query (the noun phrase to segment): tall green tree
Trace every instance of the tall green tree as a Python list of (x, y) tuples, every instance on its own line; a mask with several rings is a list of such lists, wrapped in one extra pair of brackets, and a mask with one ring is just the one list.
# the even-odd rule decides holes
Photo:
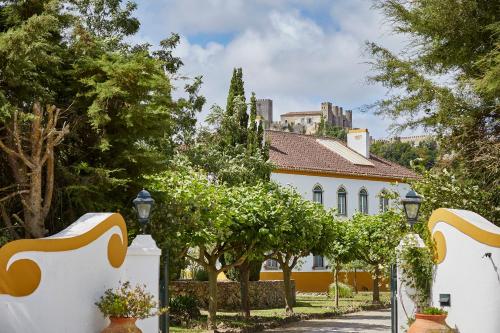
[(356, 242), (356, 235), (353, 231), (352, 224), (338, 219), (333, 219), (332, 223), (329, 230), (330, 232), (328, 246), (325, 252), (328, 261), (332, 264), (335, 286), (335, 306), (339, 307), (339, 294), (338, 275), (343, 266), (355, 260), (356, 256), (355, 246)]
[[(437, 135), (441, 149), (448, 153), (446, 167), (460, 177), (464, 184), (472, 182), (482, 191), (496, 193), (500, 191), (500, 169), (498, 161), (500, 157), (500, 124), (498, 120), (499, 104), (499, 79), (500, 12), (496, 1), (459, 0), (378, 0), (375, 6), (384, 13), (396, 33), (402, 33), (409, 42), (404, 52), (396, 54), (380, 45), (369, 43), (368, 48), (374, 59), (372, 81), (380, 84), (395, 92), (372, 106), (377, 113), (397, 120), (397, 129), (420, 127)], [(500, 204), (499, 195), (489, 195), (490, 200), (482, 203), (494, 212)], [(493, 221), (498, 223), (498, 214)]]
[(371, 269), (373, 277), (373, 303), (380, 303), (380, 280), (387, 271), (391, 263), (395, 262), (395, 250), (404, 234), (407, 229), (406, 222), (401, 214), (391, 210), (377, 215), (355, 214), (349, 222), (352, 234), (355, 235), (355, 258), (361, 260), (367, 264)]
[[(180, 256), (185, 256), (202, 267), (208, 272), (209, 282), (209, 309), (208, 324), (210, 328), (216, 327), (217, 296), (217, 275), (231, 268), (241, 265), (255, 252), (255, 247), (268, 244), (271, 234), (273, 220), (267, 217), (271, 213), (268, 199), (271, 195), (267, 187), (260, 183), (252, 186), (243, 185), (235, 186), (228, 186), (223, 183), (210, 183), (205, 174), (192, 169), (188, 164), (182, 169), (164, 172), (150, 178), (150, 185), (156, 196), (164, 204), (160, 207), (162, 215), (169, 216), (169, 220), (166, 224), (164, 231), (168, 229), (168, 224), (174, 223), (179, 228), (176, 237), (180, 243), (180, 248), (185, 250)], [(231, 253), (234, 257), (233, 262), (226, 262), (222, 259), (226, 253)]]
[[(136, 7), (133, 3), (111, 0), (71, 1), (66, 3), (44, 0), (39, 1), (5, 1), (0, 3), (0, 56), (4, 61), (0, 62), (0, 139), (10, 149), (16, 145), (13, 132), (17, 122), (20, 133), (32, 125), (34, 104), (53, 105), (61, 111), (57, 129), (67, 124), (70, 132), (65, 134), (64, 141), (53, 150), (54, 162), (54, 178), (47, 177), (43, 184), (54, 182), (53, 190), (36, 193), (27, 185), (37, 173), (27, 173), (27, 177), (19, 177), (15, 163), (9, 160), (6, 151), (2, 149), (2, 159), (7, 161), (8, 169), (0, 180), (0, 208), (2, 212), (2, 221), (6, 226), (10, 220), (20, 237), (38, 237), (58, 231), (86, 211), (122, 209), (130, 205), (130, 200), (142, 186), (144, 176), (165, 168), (176, 146), (190, 140), (195, 127), (196, 115), (205, 101), (197, 93), (202, 78), (197, 78), (185, 86), (187, 98), (174, 99), (171, 93), (174, 82), (172, 78), (183, 62), (172, 55), (172, 50), (179, 41), (179, 35), (174, 35), (162, 41), (157, 51), (151, 51), (148, 45), (130, 45), (126, 40), (138, 30), (139, 22), (130, 15)], [(25, 221), (31, 219), (24, 209), (41, 200), (44, 195), (44, 206), (49, 206), (47, 215), (39, 214), (38, 224), (45, 226), (34, 234), (25, 225)], [(24, 140), (20, 147), (29, 155), (36, 140)], [(41, 124), (49, 125), (50, 115), (42, 113)], [(13, 191), (13, 184), (18, 184), (22, 192)]]
[(285, 300), (285, 309), (288, 314), (293, 314), (293, 297), (291, 285), (291, 277), (292, 271), (297, 265), (301, 257), (308, 256), (311, 252), (319, 255), (325, 253), (332, 236), (335, 234), (331, 232), (333, 220), (333, 214), (324, 210), (323, 206), (304, 199), (294, 189), (286, 188), (278, 188), (279, 198), (274, 204), (277, 223), (268, 246), (266, 258), (277, 261), (283, 273)]

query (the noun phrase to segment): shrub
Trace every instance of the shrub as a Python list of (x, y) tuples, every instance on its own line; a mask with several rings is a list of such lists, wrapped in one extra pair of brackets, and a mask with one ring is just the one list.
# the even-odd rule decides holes
[(208, 281), (209, 277), (208, 278), (208, 273), (205, 269), (201, 268), (198, 268), (194, 270), (193, 279), (197, 281)]
[[(338, 284), (339, 294), (339, 298), (354, 298), (353, 289), (351, 286), (344, 283), (339, 282)], [(329, 287), (329, 295), (331, 298), (335, 298), (335, 283), (331, 283)]]
[(428, 307), (423, 309), (423, 314), (430, 315), (440, 315), (447, 314), (447, 311), (444, 310), (439, 308), (433, 307)]
[(143, 319), (163, 313), (166, 309), (157, 309), (157, 304), (152, 294), (145, 291), (145, 286), (138, 285), (132, 288), (129, 281), (124, 283), (121, 283), (117, 289), (107, 289), (104, 294), (95, 304), (105, 316), (114, 317), (122, 317)]
[(170, 299), (169, 304), (169, 312), (170, 318), (173, 324), (180, 325), (184, 324), (187, 326), (189, 326), (191, 320), (196, 320), (201, 316), (197, 301), (194, 297), (185, 295), (181, 295)]

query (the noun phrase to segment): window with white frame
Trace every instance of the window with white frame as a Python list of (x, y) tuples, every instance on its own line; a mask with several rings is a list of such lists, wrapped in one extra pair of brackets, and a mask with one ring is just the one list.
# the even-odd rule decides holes
[(388, 195), (386, 191), (382, 191), (379, 196), (379, 208), (380, 212), (386, 212), (389, 208), (389, 200)]
[(318, 184), (319, 185), (315, 185), (313, 189), (313, 202), (317, 202), (318, 203), (323, 204), (323, 191), (322, 187)]
[(347, 195), (346, 191), (344, 187), (340, 187), (337, 192), (337, 206), (338, 214), (340, 215), (347, 216)]
[(368, 214), (368, 194), (366, 190), (367, 189), (361, 189), (359, 193), (359, 210), (361, 213)]
[(265, 268), (271, 270), (275, 270), (279, 269), (279, 265), (277, 261), (273, 259), (267, 259), (265, 263)]
[(324, 257), (320, 255), (314, 255), (313, 258), (313, 268), (324, 268)]

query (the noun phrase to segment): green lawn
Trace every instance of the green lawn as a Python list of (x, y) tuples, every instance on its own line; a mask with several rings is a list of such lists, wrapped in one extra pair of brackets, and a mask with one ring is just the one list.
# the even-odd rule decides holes
[[(297, 303), (294, 308), (295, 315), (306, 318), (310, 316), (324, 316), (331, 317), (357, 311), (362, 310), (362, 306), (371, 306), (372, 292), (360, 292), (353, 298), (341, 298), (339, 303), (339, 308), (335, 308), (333, 300), (324, 295), (318, 294), (297, 294)], [(246, 320), (240, 316), (238, 312), (217, 312), (218, 323), (222, 323), (227, 327), (241, 328), (248, 327), (254, 327), (260, 325), (277, 325), (285, 320), (287, 316), (283, 308), (275, 308), (277, 309), (255, 310), (251, 310), (252, 319)], [(206, 311), (202, 311), (202, 317), (197, 322), (193, 323), (196, 328), (191, 329), (176, 327), (171, 328), (171, 332), (188, 332), (190, 333), (203, 332), (202, 328), (206, 320)], [(386, 304), (389, 304), (389, 293), (381, 292), (381, 301)]]

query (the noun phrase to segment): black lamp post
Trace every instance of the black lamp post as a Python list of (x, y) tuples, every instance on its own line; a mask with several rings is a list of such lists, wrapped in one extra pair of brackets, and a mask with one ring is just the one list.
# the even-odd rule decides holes
[(408, 222), (412, 228), (415, 223), (417, 222), (420, 208), (422, 200), (422, 197), (418, 195), (414, 190), (410, 190), (406, 195), (401, 201), (403, 205), (405, 214)]
[(151, 196), (149, 192), (144, 189), (139, 192), (137, 196), (133, 201), (134, 206), (137, 212), (139, 222), (142, 228), (142, 233), (145, 234), (146, 225), (149, 221), (152, 208), (155, 202)]

